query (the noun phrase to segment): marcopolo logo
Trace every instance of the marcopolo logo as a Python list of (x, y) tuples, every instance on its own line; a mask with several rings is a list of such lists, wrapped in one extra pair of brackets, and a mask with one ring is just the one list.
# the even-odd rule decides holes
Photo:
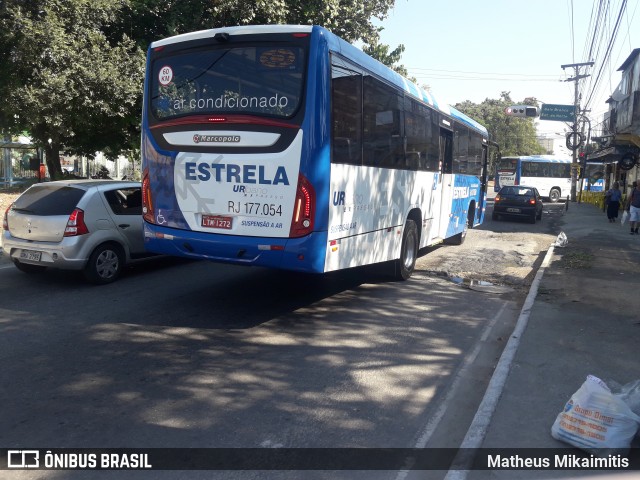
[(241, 136), (237, 135), (214, 135), (198, 134), (194, 134), (193, 139), (194, 144), (205, 143), (239, 143), (241, 140)]

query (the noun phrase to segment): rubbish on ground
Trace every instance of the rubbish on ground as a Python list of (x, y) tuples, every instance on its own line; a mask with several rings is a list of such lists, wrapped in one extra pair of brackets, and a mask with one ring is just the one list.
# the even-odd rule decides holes
[(613, 394), (606, 383), (597, 377), (589, 375), (586, 380), (566, 404), (563, 410), (558, 415), (551, 429), (551, 435), (556, 439), (567, 443), (597, 456), (617, 455), (627, 455), (632, 441), (640, 425), (640, 416), (633, 412), (630, 406), (626, 403), (625, 398), (640, 402), (640, 381), (625, 385), (619, 394)]
[(555, 241), (552, 245), (555, 247), (566, 247), (568, 244), (568, 239), (565, 233), (564, 232), (560, 232), (560, 233)]
[(613, 394), (621, 398), (630, 408), (636, 415), (640, 416), (640, 379), (621, 386), (614, 381), (609, 382)]

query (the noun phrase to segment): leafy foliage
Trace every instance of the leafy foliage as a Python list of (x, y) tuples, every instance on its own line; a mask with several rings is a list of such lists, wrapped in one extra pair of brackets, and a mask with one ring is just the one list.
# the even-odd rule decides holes
[(144, 55), (131, 39), (124, 35), (117, 39), (108, 40), (101, 28), (116, 20), (122, 3), (109, 0), (42, 0), (38, 1), (4, 0), (1, 15), (3, 26), (0, 35), (0, 62), (4, 81), (0, 88), (0, 94), (4, 100), (0, 106), (0, 118), (4, 132), (15, 133), (28, 129), (35, 144), (46, 151), (48, 168), (53, 178), (62, 176), (59, 159), (61, 148), (73, 154), (92, 156), (100, 149), (110, 158), (132, 148), (139, 141), (137, 125), (141, 103), (141, 88), (144, 69)]
[[(376, 39), (372, 43), (363, 46), (363, 51), (372, 57), (391, 68), (404, 77), (409, 78), (408, 75), (407, 69), (402, 65), (398, 63), (405, 48), (402, 44), (392, 51), (388, 45), (380, 44)], [(418, 83), (415, 78), (410, 78), (414, 83)]]
[(396, 0), (1, 0), (0, 5), (0, 74), (3, 80), (0, 84), (0, 132), (11, 135), (27, 130), (37, 146), (45, 149), (49, 172), (55, 179), (62, 175), (59, 159), (60, 151), (92, 157), (96, 151), (103, 151), (108, 158), (139, 149), (139, 132), (145, 52), (152, 41), (174, 35), (213, 27), (256, 24), (320, 24), (350, 42), (361, 41), (370, 46), (372, 55), (391, 66), (397, 62), (405, 47), (401, 46), (390, 52), (388, 47), (379, 44), (379, 28), (371, 23), (372, 18), (384, 19)]
[(145, 49), (152, 41), (174, 35), (192, 31), (228, 26), (270, 24), (292, 24), (321, 25), (351, 43), (360, 40), (367, 44), (378, 43), (380, 29), (371, 23), (372, 18), (385, 19), (396, 0), (128, 0), (124, 6), (120, 21), (110, 27), (110, 31), (118, 36), (125, 33), (138, 41), (139, 45)]

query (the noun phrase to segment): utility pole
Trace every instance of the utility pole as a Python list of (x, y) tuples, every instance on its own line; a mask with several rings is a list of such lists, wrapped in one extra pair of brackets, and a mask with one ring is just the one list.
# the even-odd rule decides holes
[(591, 75), (584, 74), (580, 75), (580, 67), (588, 67), (593, 66), (594, 62), (584, 62), (572, 64), (561, 65), (562, 69), (573, 67), (575, 71), (575, 76), (566, 80), (567, 82), (571, 81), (575, 81), (574, 112), (574, 120), (572, 129), (572, 133), (568, 134), (567, 139), (567, 147), (572, 150), (571, 186), (571, 201), (576, 202), (576, 196), (577, 174), (578, 169), (577, 152), (584, 140), (582, 134), (578, 132), (578, 119), (580, 110), (579, 103), (579, 98), (578, 81)]

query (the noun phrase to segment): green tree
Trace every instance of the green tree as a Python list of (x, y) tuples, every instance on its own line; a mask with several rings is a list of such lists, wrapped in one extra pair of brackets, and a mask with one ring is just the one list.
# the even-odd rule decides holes
[[(379, 36), (373, 38), (369, 43), (363, 46), (363, 51), (372, 57), (391, 68), (404, 77), (409, 78), (407, 69), (403, 65), (399, 63), (403, 52), (406, 50), (403, 44), (401, 44), (391, 52), (390, 50), (390, 46), (379, 43)], [(415, 78), (410, 78), (414, 83), (418, 83)]]
[(361, 41), (367, 44), (377, 44), (379, 40), (379, 28), (372, 23), (372, 19), (385, 19), (396, 0), (126, 0), (120, 21), (110, 28), (118, 36), (125, 33), (138, 41), (139, 45), (145, 50), (152, 41), (178, 34), (205, 29), (242, 25), (277, 24), (290, 24), (321, 25), (349, 42)]
[(485, 99), (480, 105), (467, 100), (454, 106), (456, 108), (485, 126), (489, 132), (491, 140), (495, 141), (500, 147), (501, 156), (545, 154), (545, 149), (538, 142), (533, 118), (522, 118), (507, 116), (504, 111), (508, 106), (516, 104), (524, 104), (537, 106), (536, 98), (527, 98), (521, 102), (514, 102), (511, 98), (509, 92), (502, 92), (499, 99)]
[(0, 31), (0, 62), (3, 81), (0, 85), (0, 127), (6, 134), (27, 130), (37, 146), (45, 150), (48, 169), (53, 179), (62, 175), (59, 158), (60, 151), (89, 156), (100, 150), (112, 159), (121, 152), (133, 148), (139, 140), (140, 89), (144, 70), (144, 55), (131, 39), (124, 35), (117, 39), (107, 39), (101, 28), (116, 20), (122, 2), (107, 0), (3, 0), (0, 15), (3, 27)]
[(151, 41), (182, 33), (215, 27), (256, 24), (319, 24), (350, 42), (362, 41), (381, 60), (396, 68), (403, 45), (390, 52), (389, 48), (379, 44), (379, 28), (372, 24), (373, 17), (383, 21), (395, 0), (0, 0), (0, 99), (0, 133), (11, 134), (25, 130), (29, 132), (35, 144), (44, 149), (50, 174), (54, 178), (61, 176), (60, 151), (92, 157), (98, 151), (103, 151), (110, 158), (139, 148), (139, 132), (145, 53)]
[[(398, 63), (405, 47), (401, 45), (391, 51), (389, 46), (380, 44), (380, 33), (382, 27), (373, 26), (372, 19), (384, 20), (396, 0), (218, 0), (131, 0), (125, 8), (119, 28), (119, 35), (128, 31), (135, 36), (140, 46), (145, 50), (152, 41), (186, 32), (228, 26), (259, 24), (314, 24), (323, 26), (347, 41), (352, 42), (363, 41), (365, 52), (403, 75), (407, 75), (406, 69)], [(136, 25), (135, 32), (129, 26)]]

